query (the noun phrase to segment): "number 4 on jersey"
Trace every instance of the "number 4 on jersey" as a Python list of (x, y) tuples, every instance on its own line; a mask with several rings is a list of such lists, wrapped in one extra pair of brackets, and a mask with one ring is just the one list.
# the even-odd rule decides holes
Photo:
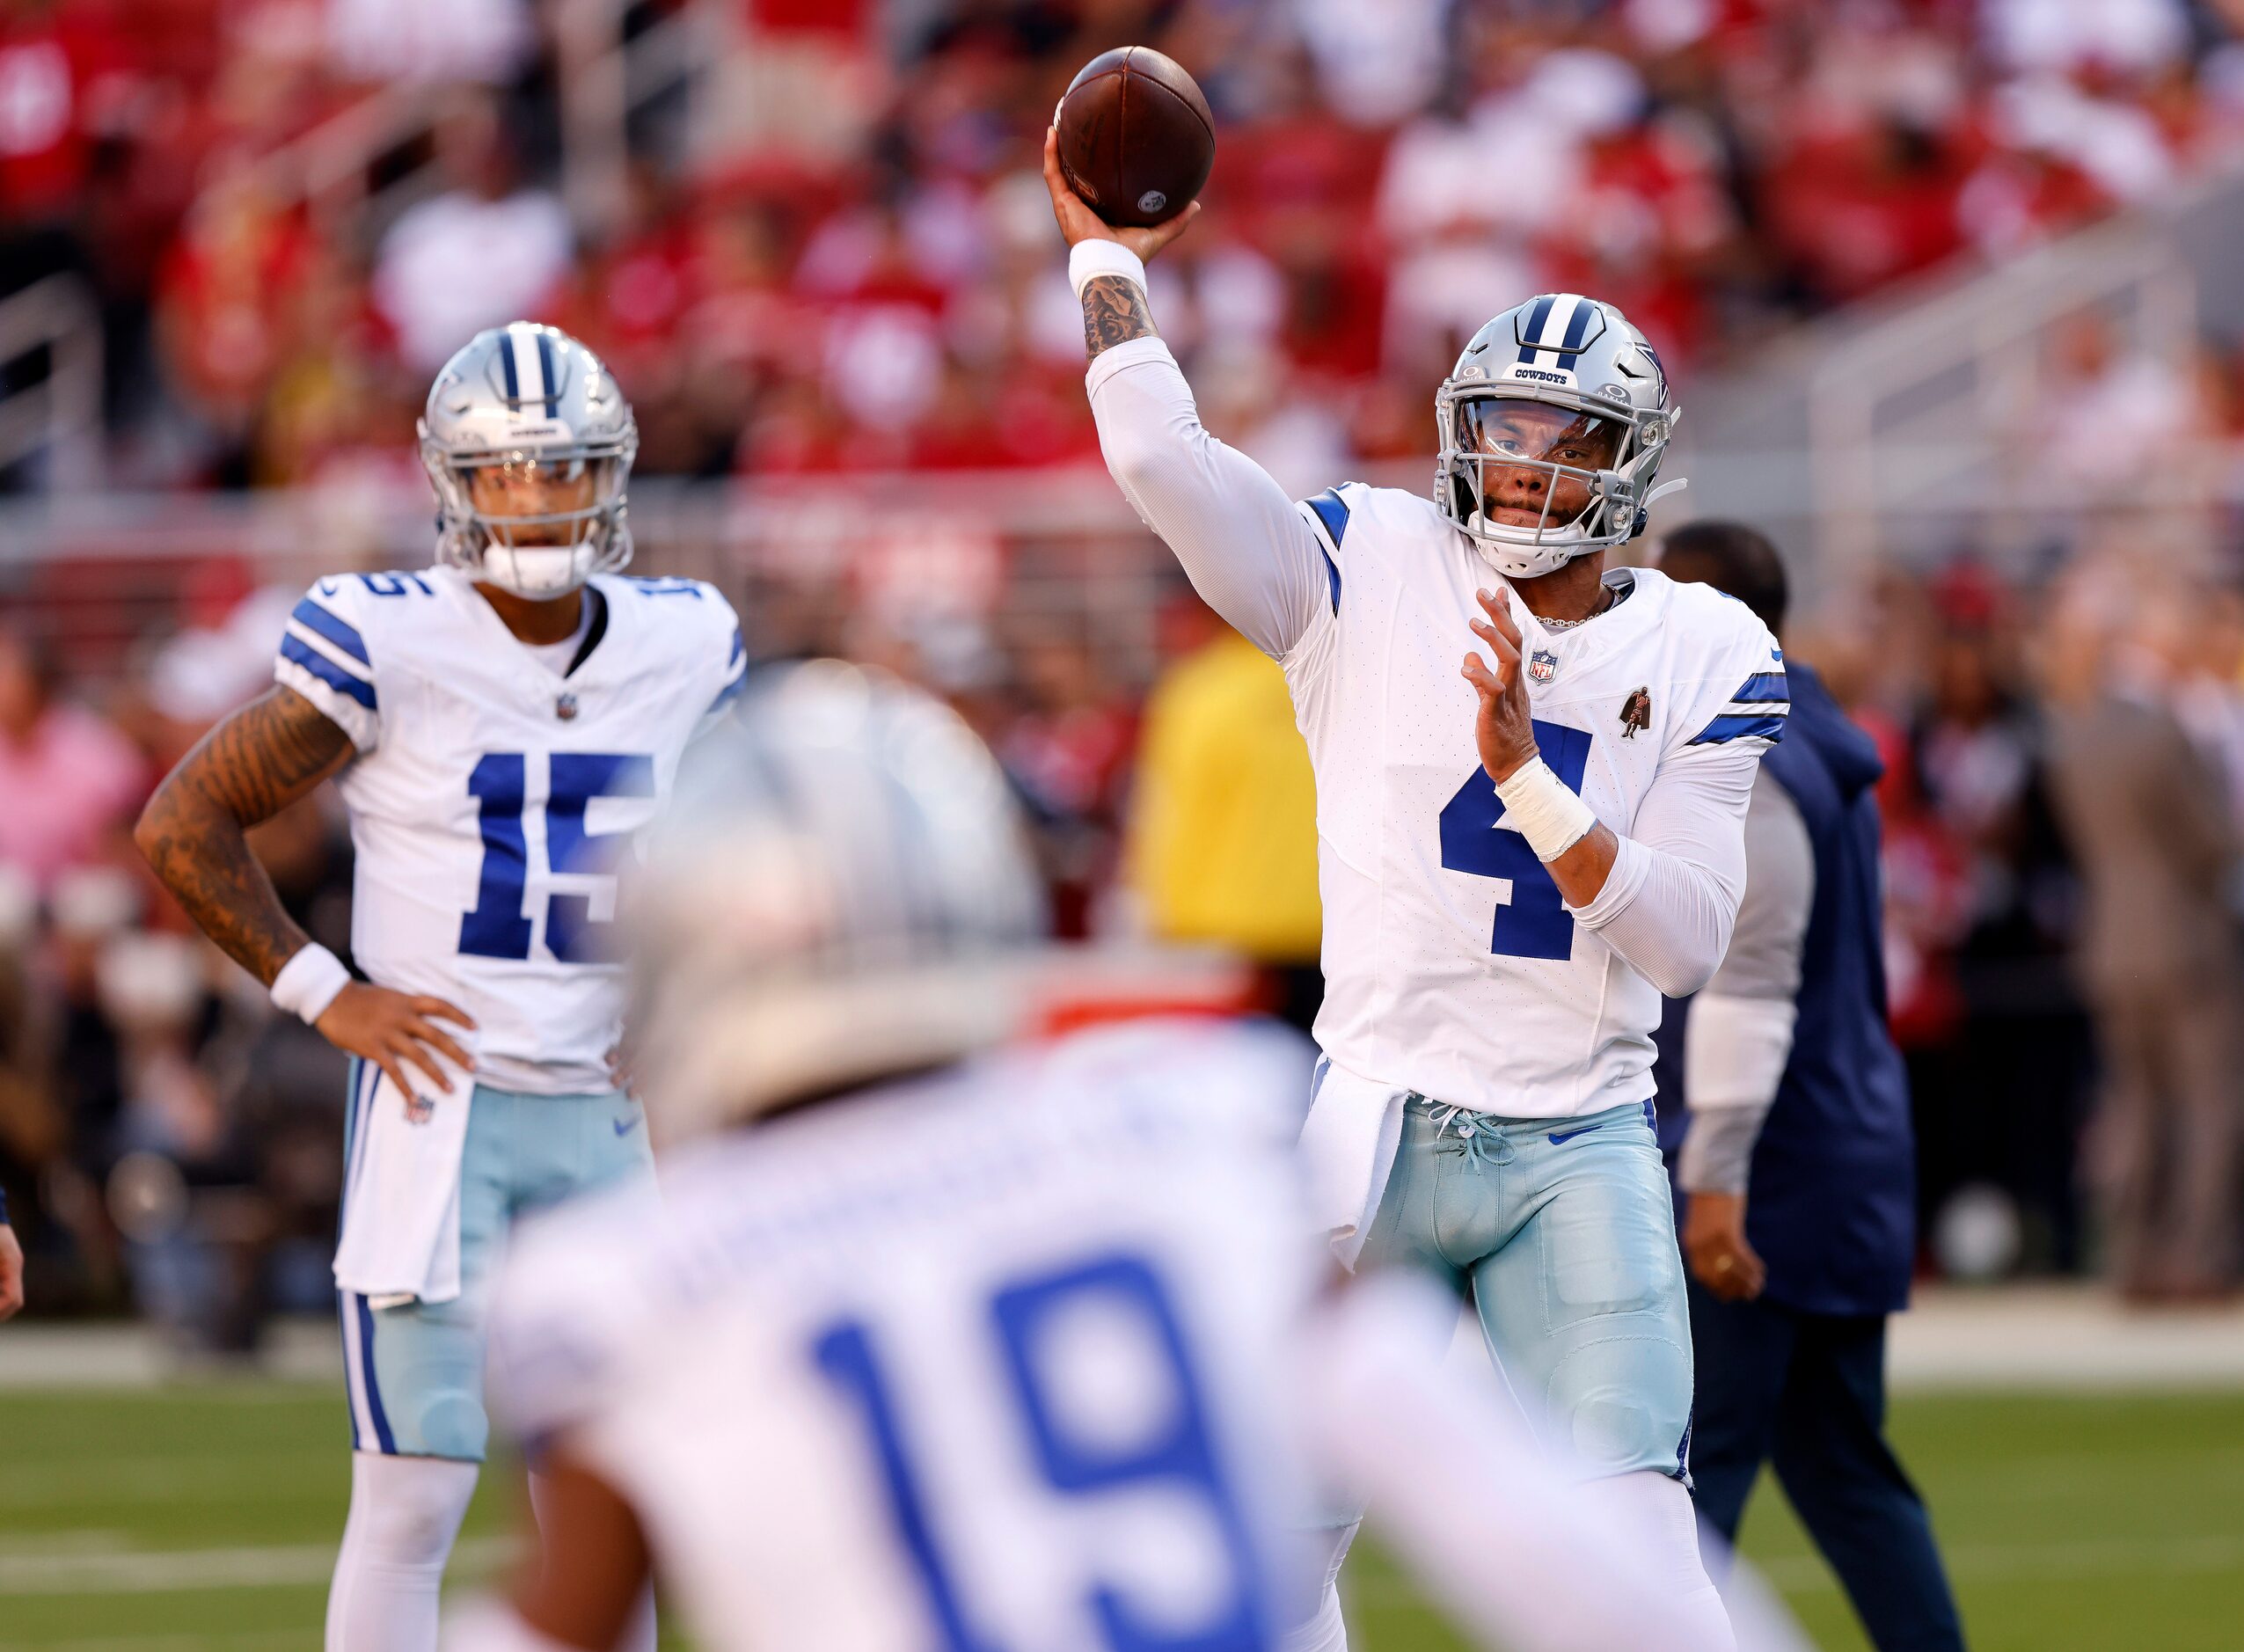
[[(1495, 913), (1490, 953), (1502, 956), (1561, 960), (1570, 957), (1575, 925), (1553, 879), (1520, 832), (1497, 823), (1504, 808), (1486, 770), (1477, 766), (1439, 815), (1442, 864), (1446, 869), (1509, 881), (1509, 897), (1500, 894)], [(1587, 731), (1535, 720), (1531, 726), (1543, 759), (1567, 787), (1580, 793), (1592, 739)]]

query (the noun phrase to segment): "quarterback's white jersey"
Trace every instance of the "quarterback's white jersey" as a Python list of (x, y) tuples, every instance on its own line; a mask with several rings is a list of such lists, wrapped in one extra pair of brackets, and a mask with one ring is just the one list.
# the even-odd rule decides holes
[(281, 643), (274, 676), (342, 727), (358, 750), (337, 780), (349, 814), (355, 858), (352, 946), (357, 967), (376, 984), (449, 998), (473, 1017), (477, 1076), (499, 1087), (548, 1095), (610, 1089), (605, 1057), (620, 1034), (620, 968), (602, 954), (616, 895), (610, 854), (653, 818), (691, 735), (741, 685), (746, 664), (735, 613), (712, 586), (689, 580), (596, 576), (595, 632), (574, 672), (559, 676), (516, 640), (462, 572), (438, 566), (419, 571), (333, 576), (318, 581), (296, 606)]
[(1290, 1146), (1307, 1069), (1306, 1047), (1275, 1030), (1214, 1023), (1144, 1023), (1083, 1034), (807, 1109), (669, 1158), (660, 1188), (589, 1196), (525, 1228), (495, 1302), (490, 1378), (500, 1410), (529, 1437), (558, 1437), (632, 1502), (701, 1643), (716, 1651), (925, 1652), (929, 1647), (1063, 1649), (1161, 1644), (1275, 1648), (1283, 1605), (1312, 1597), (1289, 1556), (1305, 1503), (1291, 1474), (1296, 1364), (1286, 1348), (1319, 1279), (1319, 1251), (1304, 1217)]
[[(1342, 1067), (1401, 1083), (1432, 1098), (1512, 1117), (1591, 1113), (1648, 1097), (1662, 993), (1646, 976), (1577, 921), (1524, 837), (1511, 829), (1475, 747), (1473, 691), (1458, 676), (1478, 590), (1499, 580), (1422, 496), (1348, 483), (1307, 503), (1342, 589), (1282, 661), (1318, 776), (1327, 988), (1319, 1038)], [(1777, 645), (1751, 610), (1706, 586), (1679, 584), (1652, 569), (1616, 575), (1623, 600), (1590, 623), (1551, 632), (1515, 599), (1531, 706), (1542, 758), (1616, 833), (1628, 837), (1656, 776), (1691, 764), (1735, 765), (1743, 751), (1765, 749), (1787, 709)]]
[(1608, 574), (1621, 601), (1578, 626), (1548, 630), (1513, 598), (1543, 759), (1622, 840), (1604, 888), (1589, 908), (1570, 910), (1523, 836), (1509, 827), (1474, 746), (1475, 692), (1459, 676), (1480, 590), (1503, 582), (1425, 497), (1350, 483), (1296, 505), (1252, 462), (1206, 435), (1166, 347), (1149, 337), (1115, 347), (1093, 361), (1088, 386), (1108, 464), (1136, 509), (1176, 552), (1203, 598), (1283, 667), (1316, 773), (1327, 993), (1316, 1037), (1335, 1066), (1366, 1082), (1506, 1117), (1572, 1117), (1648, 1099), (1662, 987), (1688, 992), (1720, 960), (1743, 883), (1742, 823), (1760, 751), (1780, 735), (1788, 701), (1774, 639), (1748, 608), (1714, 591), (1641, 569)]

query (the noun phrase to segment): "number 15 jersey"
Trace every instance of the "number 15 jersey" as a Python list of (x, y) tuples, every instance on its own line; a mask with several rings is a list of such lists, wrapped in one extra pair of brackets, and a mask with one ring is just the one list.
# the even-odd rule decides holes
[(574, 671), (560, 676), (516, 640), (462, 572), (441, 566), (413, 572), (340, 575), (319, 580), (296, 607), (280, 646), (274, 676), (344, 728), (357, 753), (336, 780), (348, 812), (355, 858), (352, 946), (357, 967), (377, 985), (446, 998), (475, 1018), (476, 1076), (497, 1087), (549, 1095), (610, 1089), (605, 1057), (620, 1033), (622, 983), (603, 934), (615, 914), (614, 854), (654, 815), (690, 738), (740, 687), (746, 664), (735, 613), (713, 588), (695, 581), (597, 576), (586, 588), (594, 625)]

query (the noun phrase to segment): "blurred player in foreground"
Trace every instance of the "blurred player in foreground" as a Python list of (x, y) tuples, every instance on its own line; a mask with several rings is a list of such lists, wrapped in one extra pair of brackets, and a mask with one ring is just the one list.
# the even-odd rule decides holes
[[(1048, 137), (1046, 176), (1085, 322), (1089, 395), (1110, 472), (1141, 517), (1170, 545), (1205, 601), (1283, 666), (1317, 775), (1327, 996), (1315, 1028), (1326, 1057), (1302, 1144), (1318, 1174), (1317, 1209), (1344, 1261), (1419, 1267), (1473, 1298), (1487, 1344), (1532, 1417), (1598, 1466), (1613, 1520), (1672, 1575), (1678, 1605), (1663, 1647), (1721, 1649), (1731, 1640), (1721, 1602), (1700, 1562), (1687, 1479), (1692, 1367), (1684, 1276), (1651, 1113), (1653, 1044), (1663, 993), (1694, 991), (1721, 960), (1745, 881), (1742, 823), (1760, 755), (1780, 734), (1787, 705), (1780, 656), (1768, 631), (1743, 605), (1649, 570), (1604, 569), (1606, 553), (1642, 532), (1676, 413), (1657, 356), (1615, 308), (1579, 295), (1545, 295), (1495, 317), (1473, 338), (1434, 399), (1440, 448), (1436, 499), (1348, 482), (1297, 505), (1255, 463), (1210, 437), (1147, 308), (1143, 261), (1183, 230), (1193, 208), (1154, 229), (1110, 230), (1068, 188)], [(1328, 1590), (1321, 1623), (1297, 1642), (1304, 1652), (1346, 1645), (1337, 1594)], [(1345, 1521), (1333, 1533), (1334, 1573), (1349, 1539)]]
[(1334, 1312), (1311, 1308), (1324, 1261), (1300, 1205), (1291, 1147), (1307, 1052), (1289, 1033), (1210, 1019), (1131, 1021), (1042, 1042), (1011, 1038), (1054, 971), (1013, 806), (989, 753), (947, 707), (882, 677), (827, 661), (769, 677), (686, 763), (672, 810), (625, 897), (650, 1125), (664, 1151), (663, 1182), (582, 1200), (525, 1230), (493, 1312), (493, 1388), (554, 1488), (511, 1603), (471, 1609), (446, 1641), (450, 1652), (610, 1648), (653, 1568), (663, 1573), (710, 1652), (1271, 1648), (1322, 1581), (1297, 1552), (1305, 1438), (1327, 1473), (1371, 1482), (1444, 1597), (1517, 1651), (1656, 1647), (1667, 1610), (1641, 1564), (1611, 1543), (1515, 1421), (1414, 1351), (1444, 1342), (1453, 1308), (1414, 1277), (1366, 1289)]
[[(355, 1455), (351, 1505), (328, 1604), (328, 1652), (428, 1652), (436, 1641), (440, 1579), (486, 1447), (481, 1374), (487, 1278), (514, 1217), (595, 1185), (645, 1172), (650, 1153), (637, 1105), (610, 1076), (622, 1009), (618, 972), (598, 941), (611, 919), (615, 885), (600, 849), (650, 820), (689, 739), (739, 687), (745, 664), (735, 615), (713, 588), (692, 581), (619, 578), (632, 553), (624, 493), (638, 438), (629, 404), (593, 354), (555, 329), (520, 323), (478, 334), (438, 375), (421, 427), (421, 455), (440, 502), (437, 565), (420, 571), (324, 577), (299, 602), (280, 646), (276, 687), (216, 727), (163, 783), (141, 820), (137, 839), (158, 874), (202, 929), (290, 1010), (351, 1055), (347, 1173), (337, 1264)], [(290, 920), (244, 835), (333, 775), (348, 811), (356, 857), (352, 947), (363, 982)], [(654, 1645), (650, 1601), (633, 1644)]]

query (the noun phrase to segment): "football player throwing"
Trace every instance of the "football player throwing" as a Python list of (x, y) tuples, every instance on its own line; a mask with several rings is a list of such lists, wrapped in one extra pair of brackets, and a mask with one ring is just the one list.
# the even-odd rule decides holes
[[(1780, 657), (1768, 632), (1743, 605), (1650, 571), (1605, 567), (1606, 555), (1642, 531), (1676, 415), (1658, 357), (1614, 307), (1579, 295), (1543, 295), (1495, 317), (1472, 339), (1435, 398), (1439, 456), (1433, 498), (1347, 482), (1297, 504), (1252, 461), (1210, 436), (1146, 304), (1143, 262), (1185, 227), (1193, 208), (1151, 230), (1110, 230), (1066, 186), (1048, 140), (1046, 173), (1086, 325), (1089, 395), (1110, 471), (1141, 517), (1170, 545), (1204, 599), (1283, 668), (1317, 775), (1327, 996), (1315, 1031), (1325, 1056), (1304, 1137), (1321, 1217), (1346, 1262), (1414, 1264), (1472, 1297), (1489, 1348), (1532, 1417), (1600, 1470), (1599, 1493), (1675, 1580), (1672, 1647), (1729, 1645), (1723, 1610), (1699, 1562), (1687, 1483), (1692, 1361), (1682, 1268), (1651, 1115), (1653, 1041), (1663, 995), (1693, 991), (1721, 960), (1744, 882), (1742, 822), (1760, 754), (1781, 732), (1787, 703)], [(1344, 1645), (1337, 1597), (1330, 1590), (1301, 1648)]]

